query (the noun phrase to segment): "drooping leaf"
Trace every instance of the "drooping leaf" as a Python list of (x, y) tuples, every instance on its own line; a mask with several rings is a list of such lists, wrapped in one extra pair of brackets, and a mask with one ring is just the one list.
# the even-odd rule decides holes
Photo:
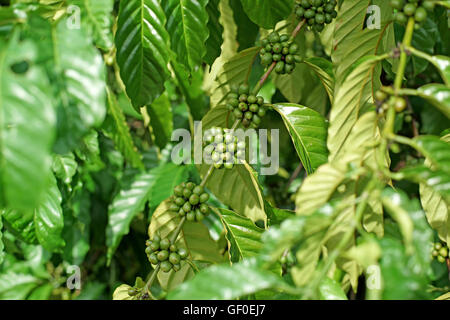
[(50, 175), (51, 158), (50, 153), (55, 133), (56, 114), (53, 106), (47, 78), (42, 69), (34, 63), (38, 50), (31, 42), (18, 43), (16, 37), (7, 44), (0, 40), (0, 154), (1, 161), (0, 170), (1, 187), (0, 192), (0, 203), (5, 207), (27, 210), (35, 208), (39, 202), (41, 194), (45, 191), (46, 183), (46, 176)]
[(294, 104), (276, 104), (273, 107), (281, 116), (292, 139), (296, 150), (303, 165), (308, 174), (312, 173), (321, 165), (327, 162), (328, 151), (326, 146), (327, 132), (327, 127), (326, 120), (317, 112), (306, 107)]
[(230, 0), (229, 3), (233, 11), (234, 22), (235, 22), (237, 28), (237, 32), (236, 39), (239, 45), (239, 50), (241, 51), (253, 46), (255, 42), (258, 35), (259, 30), (259, 26), (253, 23), (249, 18), (243, 9), (242, 4), (240, 0)]
[(113, 44), (111, 25), (112, 25), (111, 13), (113, 9), (114, 1), (112, 0), (70, 0), (69, 3), (78, 7), (81, 11), (81, 25), (87, 28), (89, 33), (93, 38), (96, 45), (104, 51), (110, 50)]
[(207, 26), (208, 20), (208, 13), (206, 7), (209, 0), (199, 0), (195, 1), (183, 0), (168, 0), (162, 2), (165, 14), (167, 18), (167, 30), (171, 37), (171, 48), (176, 53), (178, 61), (186, 66), (190, 71), (194, 70), (200, 66), (206, 53), (206, 49), (205, 44), (209, 35), (209, 31)]
[(115, 95), (108, 89), (108, 114), (112, 117), (113, 121), (113, 125), (109, 133), (115, 143), (118, 150), (123, 154), (125, 158), (133, 167), (138, 168), (143, 168), (144, 166), (142, 162), (141, 157), (134, 143), (128, 126), (124, 115), (120, 107), (117, 102)]
[(164, 83), (168, 76), (168, 72), (167, 65), (169, 61), (169, 35), (165, 28), (166, 18), (163, 10), (158, 0), (131, 0), (120, 2), (120, 6), (117, 24), (117, 31), (115, 37), (115, 42), (118, 49), (117, 54), (117, 62), (120, 68), (121, 77), (126, 87), (126, 91), (128, 96), (131, 100), (134, 107), (138, 110), (143, 106), (151, 103), (164, 91)]
[(256, 226), (251, 220), (241, 216), (229, 210), (219, 208), (217, 210), (220, 215), (221, 220), (226, 231), (226, 236), (228, 243), (229, 254), (231, 263), (242, 261), (242, 260), (256, 255), (260, 249), (262, 244), (261, 240), (261, 236), (264, 230)]
[(271, 29), (275, 27), (276, 23), (287, 18), (292, 11), (294, 6), (294, 0), (281, 0), (277, 1), (265, 0), (242, 0), (241, 2), (245, 12), (254, 23), (265, 29)]

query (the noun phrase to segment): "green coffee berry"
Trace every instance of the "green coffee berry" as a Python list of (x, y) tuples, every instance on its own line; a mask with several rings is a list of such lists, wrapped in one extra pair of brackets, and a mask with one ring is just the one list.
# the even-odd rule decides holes
[(159, 260), (156, 253), (153, 253), (149, 255), (148, 258), (148, 259), (150, 263), (155, 265), (159, 263)]
[(181, 259), (178, 253), (174, 252), (172, 253), (170, 253), (169, 258), (170, 263), (175, 264), (179, 264)]
[(157, 253), (157, 259), (160, 261), (164, 261), (168, 259), (169, 253), (167, 250), (162, 250)]
[(190, 203), (189, 202), (185, 202), (185, 203), (182, 208), (186, 213), (190, 212), (192, 209), (192, 207)]
[(170, 246), (170, 240), (166, 238), (164, 240), (163, 238), (160, 242), (160, 248), (161, 250), (165, 250), (169, 248)]
[(201, 186), (200, 185), (196, 186), (193, 190), (193, 193), (199, 196), (204, 192), (204, 188)]
[(186, 249), (183, 248), (179, 248), (178, 251), (178, 253), (181, 259), (186, 259), (188, 257), (188, 253)]
[(192, 205), (195, 205), (199, 203), (199, 197), (198, 195), (194, 193), (194, 194), (191, 195), (189, 199), (189, 203)]
[(172, 270), (173, 265), (168, 261), (163, 261), (162, 263), (161, 261), (160, 267), (162, 271), (166, 273), (170, 272), (171, 268)]
[(194, 212), (190, 212), (186, 214), (186, 217), (187, 221), (194, 222), (195, 220), (195, 214)]

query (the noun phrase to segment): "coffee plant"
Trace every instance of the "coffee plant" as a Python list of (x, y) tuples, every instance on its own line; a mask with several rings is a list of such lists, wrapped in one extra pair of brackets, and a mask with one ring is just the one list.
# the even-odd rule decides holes
[(0, 299), (103, 299), (130, 300), (192, 299), (449, 299), (450, 183), (450, 36), (447, 0), (91, 0), (1, 0), (0, 5)]

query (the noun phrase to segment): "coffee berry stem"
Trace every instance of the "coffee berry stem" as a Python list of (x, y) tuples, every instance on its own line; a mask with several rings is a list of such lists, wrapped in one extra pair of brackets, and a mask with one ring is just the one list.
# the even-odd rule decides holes
[(156, 278), (157, 275), (160, 269), (160, 264), (158, 264), (151, 275), (149, 279), (146, 283), (144, 287), (144, 292), (148, 293), (150, 297), (154, 300), (158, 300), (152, 295), (150, 288)]
[(294, 40), (294, 39), (298, 34), (306, 22), (306, 19), (304, 19), (302, 20), (298, 23), (296, 27), (293, 31), (290, 38), (291, 41)]

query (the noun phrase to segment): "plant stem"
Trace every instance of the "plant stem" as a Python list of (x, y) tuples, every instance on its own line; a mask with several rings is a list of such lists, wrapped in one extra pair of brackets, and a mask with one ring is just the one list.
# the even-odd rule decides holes
[(403, 80), (404, 73), (406, 68), (407, 59), (406, 48), (410, 46), (413, 34), (414, 29), (415, 21), (413, 17), (410, 17), (407, 25), (403, 40), (401, 47), (400, 61), (399, 66), (397, 70), (396, 77), (394, 83), (394, 89), (397, 90), (401, 88)]
[(181, 231), (184, 224), (186, 220), (186, 219), (185, 215), (181, 220), (170, 239), (170, 243), (173, 244), (174, 244), (178, 236)]
[(156, 276), (158, 273), (160, 269), (160, 264), (158, 264), (154, 270), (148, 281), (146, 283), (144, 287), (144, 291), (149, 294), (149, 295), (153, 300), (157, 300), (152, 294), (150, 288), (156, 278)]
[(305, 18), (304, 20), (300, 21), (296, 27), (293, 31), (291, 35), (291, 40), (293, 40), (298, 34), (306, 22)]

